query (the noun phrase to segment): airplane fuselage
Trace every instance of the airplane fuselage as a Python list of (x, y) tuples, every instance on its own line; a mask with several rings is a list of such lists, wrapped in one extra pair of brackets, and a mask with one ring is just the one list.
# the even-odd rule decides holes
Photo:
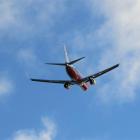
[(80, 84), (79, 85), (82, 89), (86, 91), (87, 90), (89, 86), (88, 87), (88, 83), (83, 82), (81, 83), (82, 78), (83, 78), (80, 74), (73, 66), (67, 65), (66, 67), (66, 71), (70, 78), (73, 80), (78, 81), (76, 82)]

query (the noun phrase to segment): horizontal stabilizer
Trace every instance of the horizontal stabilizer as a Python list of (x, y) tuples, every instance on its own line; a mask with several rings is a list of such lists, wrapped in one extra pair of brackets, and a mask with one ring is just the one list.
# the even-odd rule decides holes
[(81, 58), (74, 60), (68, 63), (69, 64), (71, 65), (85, 58), (86, 57), (81, 57)]
[(46, 63), (44, 64), (52, 65), (65, 66), (67, 64), (63, 63)]
[(86, 57), (82, 57), (80, 58), (66, 63), (44, 63), (46, 64), (53, 65), (62, 66), (71, 65), (85, 58)]

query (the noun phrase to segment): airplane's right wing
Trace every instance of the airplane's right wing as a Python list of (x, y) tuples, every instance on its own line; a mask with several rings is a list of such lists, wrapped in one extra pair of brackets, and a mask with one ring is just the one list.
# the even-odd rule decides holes
[(99, 72), (86, 77), (81, 80), (83, 82), (89, 82), (90, 78), (93, 78), (94, 79), (112, 70), (118, 67), (120, 65), (118, 64), (117, 64), (113, 66), (104, 70)]
[(73, 80), (52, 80), (38, 79), (31, 79), (31, 81), (40, 82), (52, 83), (63, 84), (68, 83), (72, 85), (77, 84), (77, 82)]

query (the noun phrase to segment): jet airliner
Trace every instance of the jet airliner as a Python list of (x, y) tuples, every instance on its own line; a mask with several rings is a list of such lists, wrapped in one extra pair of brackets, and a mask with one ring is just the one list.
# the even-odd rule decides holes
[(95, 79), (100, 76), (118, 67), (120, 65), (118, 64), (117, 64), (104, 70), (88, 76), (84, 77), (82, 77), (78, 70), (73, 66), (73, 64), (85, 58), (86, 57), (82, 57), (78, 59), (71, 61), (70, 60), (68, 56), (67, 50), (65, 46), (64, 47), (65, 59), (65, 63), (45, 63), (51, 65), (64, 66), (66, 70), (67, 73), (71, 79), (72, 80), (55, 80), (39, 79), (31, 79), (31, 81), (40, 82), (50, 83), (63, 84), (64, 86), (64, 88), (68, 89), (73, 85), (79, 85), (85, 92), (88, 89), (89, 85), (94, 85), (96, 84), (96, 80)]

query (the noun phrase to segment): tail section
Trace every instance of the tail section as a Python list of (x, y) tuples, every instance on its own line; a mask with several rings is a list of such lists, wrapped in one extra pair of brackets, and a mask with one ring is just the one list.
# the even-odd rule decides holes
[(65, 63), (46, 63), (44, 64), (54, 65), (61, 66), (72, 65), (77, 62), (85, 58), (86, 57), (82, 57), (78, 59), (71, 61), (70, 60), (68, 56), (67, 50), (65, 45), (64, 44), (64, 49), (65, 59)]

